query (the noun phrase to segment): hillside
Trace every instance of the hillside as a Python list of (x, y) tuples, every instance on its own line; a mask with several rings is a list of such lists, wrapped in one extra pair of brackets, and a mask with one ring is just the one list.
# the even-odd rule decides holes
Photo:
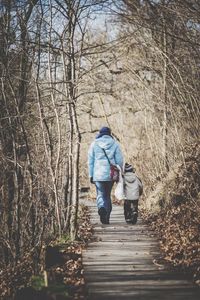
[(200, 150), (200, 144), (198, 143), (186, 148), (186, 154), (185, 163), (178, 165), (175, 169), (171, 170), (163, 182), (158, 185), (154, 192), (150, 195), (146, 201), (146, 211), (144, 215), (146, 219), (152, 226), (158, 234), (161, 240), (160, 244), (165, 255), (165, 259), (174, 265), (182, 268), (193, 275), (196, 283), (200, 285), (200, 237), (199, 233), (200, 227)]

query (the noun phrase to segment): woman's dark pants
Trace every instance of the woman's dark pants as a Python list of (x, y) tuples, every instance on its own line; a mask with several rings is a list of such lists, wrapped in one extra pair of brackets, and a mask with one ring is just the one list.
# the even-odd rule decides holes
[(111, 193), (112, 188), (113, 186), (113, 182), (111, 181), (96, 181), (95, 183), (97, 195), (96, 201), (97, 201), (98, 212), (100, 216), (100, 219), (101, 223), (105, 224), (109, 224), (110, 214), (112, 210)]

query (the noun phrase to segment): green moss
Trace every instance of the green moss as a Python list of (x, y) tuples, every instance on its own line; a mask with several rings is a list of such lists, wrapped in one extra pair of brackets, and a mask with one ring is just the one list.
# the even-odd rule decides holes
[(32, 276), (31, 279), (31, 285), (34, 289), (38, 291), (42, 289), (45, 285), (44, 278), (44, 276), (40, 275), (36, 275), (38, 276)]
[(63, 235), (56, 240), (54, 244), (54, 246), (59, 248), (61, 251), (64, 246), (65, 249), (66, 245), (68, 245), (71, 241), (71, 239), (69, 235), (68, 234), (64, 234), (66, 235)]
[(55, 295), (54, 294), (63, 296), (68, 297), (69, 295), (66, 285), (62, 284), (58, 284), (58, 283), (50, 285), (47, 287), (45, 287), (44, 277), (42, 275), (38, 275), (36, 276), (32, 276), (31, 281), (31, 286), (34, 290), (39, 291), (46, 291), (47, 294), (48, 292), (53, 295)]
[(57, 284), (53, 285), (48, 286), (48, 288), (47, 288), (49, 292), (51, 292), (53, 294), (65, 296), (69, 296), (69, 294), (68, 294), (66, 285), (62, 284)]

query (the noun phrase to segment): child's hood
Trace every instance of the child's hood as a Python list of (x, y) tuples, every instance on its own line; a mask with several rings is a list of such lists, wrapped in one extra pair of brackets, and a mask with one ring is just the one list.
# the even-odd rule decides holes
[(124, 177), (125, 181), (130, 182), (128, 183), (133, 183), (136, 179), (136, 175), (135, 174), (131, 172), (128, 172), (124, 174)]

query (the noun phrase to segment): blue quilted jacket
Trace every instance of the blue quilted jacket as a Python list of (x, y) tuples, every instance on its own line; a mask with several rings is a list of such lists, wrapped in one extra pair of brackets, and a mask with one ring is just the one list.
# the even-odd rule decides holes
[(121, 150), (119, 145), (111, 136), (107, 135), (103, 135), (102, 137), (96, 139), (91, 145), (89, 149), (88, 155), (89, 175), (91, 177), (93, 177), (93, 181), (111, 181), (110, 174), (110, 166), (107, 158), (106, 157), (102, 148), (105, 149), (107, 155), (111, 163), (115, 165), (119, 165), (122, 169), (123, 165), (123, 158)]

